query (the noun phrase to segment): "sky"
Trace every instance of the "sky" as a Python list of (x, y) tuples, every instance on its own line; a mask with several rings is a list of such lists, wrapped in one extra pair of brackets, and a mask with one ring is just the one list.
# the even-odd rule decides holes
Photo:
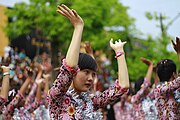
[(122, 5), (128, 6), (130, 7), (128, 11), (129, 15), (134, 18), (136, 19), (136, 21), (135, 23), (138, 30), (142, 31), (145, 35), (150, 34), (154, 36), (159, 36), (161, 32), (159, 27), (156, 26), (159, 25), (159, 21), (154, 21), (156, 20), (150, 21), (145, 17), (145, 13), (147, 12), (151, 12), (152, 13), (157, 12), (158, 14), (162, 13), (162, 15), (164, 15), (168, 17), (168, 19), (163, 21), (164, 24), (166, 25), (173, 19), (178, 15), (179, 17), (174, 21), (172, 25), (170, 25), (168, 30), (167, 33), (171, 36), (175, 38), (177, 36), (179, 36), (180, 38), (180, 28), (179, 30), (180, 24), (180, 7), (179, 9), (180, 4), (180, 0), (118, 0), (120, 1), (124, 4)]
[[(135, 24), (137, 29), (143, 33), (144, 35), (145, 36), (149, 34), (155, 37), (160, 35), (161, 32), (159, 27), (156, 26), (159, 25), (159, 21), (153, 21), (155, 20), (150, 21), (145, 17), (145, 13), (147, 12), (151, 12), (152, 13), (157, 12), (158, 14), (162, 13), (164, 15), (168, 17), (168, 19), (163, 21), (166, 26), (173, 18), (179, 14), (179, 17), (174, 21), (172, 25), (170, 25), (168, 30), (167, 33), (174, 38), (177, 36), (179, 36), (180, 38), (180, 7), (179, 9), (180, 4), (180, 0), (118, 0), (124, 4), (122, 5), (128, 6), (129, 8), (128, 12), (130, 16), (136, 19)], [(28, 0), (0, 0), (0, 5), (4, 5), (12, 7), (16, 2), (21, 2), (23, 1), (28, 2)]]

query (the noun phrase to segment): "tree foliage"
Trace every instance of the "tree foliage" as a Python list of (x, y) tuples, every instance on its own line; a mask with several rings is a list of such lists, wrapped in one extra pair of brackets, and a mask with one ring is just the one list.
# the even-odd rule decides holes
[[(55, 11), (57, 10), (56, 6), (63, 3), (69, 7), (76, 10), (81, 17), (83, 18), (85, 25), (82, 41), (91, 41), (92, 45), (95, 50), (103, 50), (112, 61), (113, 66), (109, 68), (113, 71), (117, 71), (117, 62), (114, 58), (114, 53), (109, 48), (109, 42), (110, 38), (119, 39), (127, 41), (127, 43), (125, 46), (126, 55), (130, 79), (134, 81), (140, 76), (144, 76), (148, 67), (140, 61), (140, 57), (145, 57), (152, 60), (156, 62), (163, 58), (166, 56), (170, 57), (175, 60), (175, 55), (167, 52), (166, 47), (169, 42), (162, 44), (163, 38), (159, 38), (155, 40), (151, 37), (145, 40), (140, 39), (136, 37), (136, 29), (134, 25), (134, 19), (127, 14), (128, 7), (125, 6), (117, 0), (54, 0), (29, 0), (29, 3), (17, 3), (12, 9), (8, 9), (7, 14), (11, 21), (8, 25), (6, 29), (7, 34), (11, 41), (12, 40), (20, 35), (33, 34), (36, 39), (41, 39), (49, 41), (52, 43), (52, 48), (55, 50), (51, 52), (54, 56), (57, 56), (57, 50), (59, 47), (62, 51), (66, 51), (69, 43), (71, 39), (73, 28), (66, 18), (60, 15)], [(153, 19), (153, 15), (147, 12), (146, 15), (149, 19)], [(52, 57), (53, 61), (57, 57)], [(166, 37), (167, 41), (170, 38)]]
[(83, 36), (83, 40), (91, 41), (95, 48), (100, 48), (103, 46), (107, 46), (107, 42), (109, 41), (110, 37), (114, 37), (118, 38), (122, 36), (112, 34), (115, 32), (111, 30), (108, 31), (103, 28), (108, 27), (117, 26), (125, 28), (129, 27), (133, 23), (133, 19), (127, 15), (127, 10), (128, 8), (124, 6), (116, 0), (104, 0), (103, 2), (100, 0), (93, 1), (87, 0), (78, 0), (74, 1), (70, 0), (63, 0), (59, 1), (51, 0), (30, 0), (29, 3), (18, 3), (13, 7), (15, 8), (7, 10), (7, 14), (12, 21), (8, 25), (7, 30), (8, 36), (12, 39), (20, 35), (25, 34), (31, 34), (33, 31), (37, 38), (38, 39), (45, 39), (54, 42), (58, 43), (62, 46), (66, 45), (70, 41), (73, 28), (67, 21), (64, 17), (56, 13), (56, 5), (63, 3), (76, 10), (84, 20), (85, 24), (85, 28)]

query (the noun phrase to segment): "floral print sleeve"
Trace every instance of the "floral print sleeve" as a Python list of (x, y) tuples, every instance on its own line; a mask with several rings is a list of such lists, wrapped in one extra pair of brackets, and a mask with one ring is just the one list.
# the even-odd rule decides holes
[(175, 80), (168, 82), (160, 84), (156, 87), (154, 91), (156, 102), (156, 107), (158, 111), (158, 116), (159, 120), (166, 120), (164, 119), (173, 120), (180, 120), (180, 111), (178, 110), (180, 105), (175, 99), (174, 94), (173, 94), (180, 86), (180, 77), (176, 78)]
[(79, 69), (78, 67), (76, 68), (72, 68), (67, 65), (65, 61), (65, 58), (63, 61), (62, 67), (61, 65), (60, 71), (56, 79), (53, 84), (53, 85), (50, 89), (48, 95), (48, 97), (47, 97), (49, 105), (50, 113), (51, 118), (56, 118), (57, 120), (60, 112), (61, 114), (61, 111), (63, 104), (62, 105), (64, 97), (66, 94), (75, 75)]
[(121, 100), (115, 104), (114, 105), (113, 107), (114, 111), (115, 119), (118, 120), (134, 120), (132, 114), (132, 104), (127, 101), (127, 96), (128, 98), (127, 94), (124, 94), (121, 98)]
[(13, 117), (14, 110), (18, 104), (24, 97), (19, 91), (18, 93), (13, 99), (7, 106), (7, 108), (6, 106), (3, 112), (2, 116), (4, 120), (8, 120), (11, 119), (12, 115)]
[(164, 82), (166, 83), (157, 86), (155, 92), (160, 94), (161, 95), (166, 95), (173, 92), (180, 87), (180, 77), (176, 78), (175, 80), (168, 82)]
[(133, 103), (139, 103), (141, 100), (142, 99), (148, 94), (148, 91), (151, 84), (148, 80), (148, 79), (145, 78), (141, 88), (136, 94), (132, 96), (131, 101)]
[(127, 93), (128, 89), (126, 88), (122, 89), (124, 88), (121, 88), (121, 86), (119, 86), (118, 80), (116, 80), (115, 85), (106, 90), (101, 94), (97, 95), (92, 98), (93, 104), (94, 102), (94, 107), (96, 110), (103, 107), (108, 104), (112, 103), (113, 102), (123, 95), (123, 94)]
[(155, 89), (151, 89), (150, 93), (147, 95), (147, 98), (151, 98), (149, 99), (154, 100), (155, 99), (154, 90)]
[(61, 97), (62, 96), (66, 93), (72, 81), (74, 76), (76, 73), (78, 69), (79, 68), (72, 68), (67, 65), (65, 59), (63, 61), (63, 65), (61, 66), (60, 71), (56, 79), (53, 84), (53, 85), (49, 91), (49, 97), (54, 100), (59, 100)]
[(37, 85), (38, 84), (34, 83), (29, 94), (26, 99), (24, 107), (25, 106), (26, 107), (27, 106), (32, 103), (33, 103), (34, 99), (35, 99), (35, 95), (37, 87)]
[(39, 107), (40, 103), (40, 101), (35, 98), (35, 101), (25, 109), (30, 113), (31, 113)]
[[(180, 88), (178, 89), (174, 92), (175, 99), (179, 104), (180, 102)], [(180, 105), (179, 108), (180, 110)]]
[(40, 105), (43, 105), (48, 106), (48, 100), (46, 99), (47, 97), (47, 93), (43, 92), (42, 94), (42, 98), (40, 102)]
[(8, 101), (0, 96), (0, 112), (2, 112), (2, 108), (4, 107), (4, 104)]

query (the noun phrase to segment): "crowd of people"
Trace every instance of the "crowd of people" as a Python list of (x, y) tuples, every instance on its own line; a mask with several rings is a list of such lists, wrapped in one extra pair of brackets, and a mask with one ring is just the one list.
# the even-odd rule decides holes
[[(19, 52), (17, 47), (14, 48), (9, 46), (5, 48), (5, 52), (4, 56), (1, 57), (1, 81), (1, 85), (0, 110), (1, 116), (3, 120), (14, 119), (16, 120), (21, 119), (39, 119), (39, 118), (43, 119), (47, 119), (48, 117), (48, 103), (46, 98), (48, 93), (51, 76), (52, 67), (50, 59), (48, 56), (47, 52), (43, 52), (41, 53), (41, 57), (37, 57), (36, 56), (34, 60), (29, 59), (29, 57), (25, 54), (25, 50), (20, 50)], [(39, 115), (43, 115), (40, 118)]]
[[(141, 58), (142, 63), (147, 65), (147, 71), (145, 75), (134, 83), (135, 84), (134, 88), (131, 87), (129, 79), (128, 70), (125, 57), (125, 52), (123, 47), (127, 43), (120, 40), (114, 42), (112, 38), (109, 43), (108, 43), (115, 53), (115, 58), (117, 59), (118, 71), (117, 80), (112, 80), (113, 78), (110, 73), (111, 70), (104, 67), (112, 62), (106, 58), (101, 60), (98, 52), (94, 54), (91, 44), (86, 42), (82, 44), (81, 39), (83, 31), (84, 25), (83, 19), (78, 14), (75, 10), (68, 8), (66, 5), (62, 4), (57, 6), (58, 8), (57, 12), (68, 19), (74, 28), (72, 39), (67, 52), (59, 67), (53, 68), (51, 64), (51, 59), (47, 52), (41, 52), (40, 56), (36, 56), (35, 59), (29, 59), (24, 50), (19, 51), (16, 47), (13, 48), (9, 47), (5, 49), (5, 55), (1, 57), (0, 63), (1, 65), (0, 70), (1, 74), (0, 79), (1, 86), (0, 93), (0, 114), (3, 120), (53, 120), (114, 120), (112, 119), (121, 120), (180, 120), (180, 79), (176, 71), (177, 71), (176, 65), (171, 59), (164, 59), (155, 64), (150, 60), (146, 58)], [(172, 44), (177, 54), (179, 60), (180, 62), (180, 39), (176, 36), (176, 42), (172, 41)], [(51, 84), (52, 72), (57, 72), (57, 77)], [(152, 84), (152, 74), (154, 79)]]

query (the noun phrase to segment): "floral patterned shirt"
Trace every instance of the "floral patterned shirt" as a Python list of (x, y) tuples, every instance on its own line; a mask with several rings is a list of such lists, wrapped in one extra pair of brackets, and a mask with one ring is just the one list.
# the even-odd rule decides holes
[[(48, 111), (45, 106), (48, 106), (47, 95), (45, 92), (42, 92), (42, 96), (41, 101), (39, 101), (36, 99), (36, 95), (37, 85), (38, 84), (34, 83), (29, 94), (26, 99), (24, 107), (25, 112), (20, 113), (22, 114), (17, 113), (19, 112), (19, 109), (16, 113), (16, 117), (27, 118), (31, 117), (33, 119), (47, 119), (45, 118), (44, 117), (44, 116), (48, 116), (46, 111)], [(33, 112), (34, 115), (33, 116), (29, 114)]]
[(31, 116), (30, 113), (32, 113), (40, 104), (40, 100), (39, 102), (36, 98), (33, 103), (30, 104), (23, 107), (20, 107), (20, 109), (17, 108), (18, 105), (23, 98), (24, 100), (24, 96), (19, 92), (18, 93), (14, 98), (3, 110), (3, 114), (2, 116), (3, 120), (8, 120), (21, 118), (22, 119), (32, 118), (29, 116)]
[(41, 120), (49, 120), (50, 119), (48, 106), (47, 95), (44, 91), (42, 94), (42, 99), (41, 99), (39, 107), (33, 112), (34, 114), (34, 119)]
[(36, 100), (36, 95), (37, 85), (38, 84), (34, 83), (30, 91), (28, 97), (27, 95), (26, 100), (23, 108), (22, 106), (20, 109), (15, 109), (14, 115), (13, 118), (15, 119), (19, 119), (17, 118), (22, 119), (32, 119), (34, 118), (32, 113), (40, 106), (41, 100), (40, 102), (37, 98)]
[[(37, 84), (35, 83), (34, 83), (29, 94), (26, 99), (24, 107), (26, 107), (24, 108), (28, 107), (31, 103), (32, 105), (36, 97)], [(39, 103), (41, 105), (46, 105), (46, 107), (48, 103), (47, 98), (47, 93), (46, 93), (42, 91), (41, 95), (42, 94), (41, 102), (40, 100)]]
[[(180, 88), (178, 89), (174, 92), (174, 94), (175, 98), (178, 103), (180, 103)], [(179, 107), (180, 109), (180, 106)]]
[(145, 119), (148, 120), (158, 120), (158, 116), (157, 109), (155, 105), (156, 101), (155, 100), (154, 89), (152, 88), (150, 92), (145, 98), (142, 102), (142, 108), (144, 112), (145, 116)]
[(33, 119), (33, 115), (32, 117), (33, 114), (30, 113), (32, 113), (39, 107), (40, 103), (40, 101), (38, 101), (35, 97), (35, 101), (31, 104), (28, 106), (24, 107), (20, 107), (20, 109), (17, 109), (16, 107), (13, 117), (13, 119), (17, 120), (15, 119), (19, 120), (17, 119), (24, 120), (29, 120)]
[(175, 99), (174, 96), (173, 92), (177, 90), (180, 86), (180, 77), (176, 78), (175, 80), (168, 82), (163, 83), (158, 85), (154, 91), (156, 101), (156, 105), (158, 112), (158, 116), (159, 120), (180, 120), (180, 113), (178, 109), (178, 108), (180, 105)]
[(11, 120), (14, 113), (14, 110), (19, 102), (24, 98), (22, 94), (19, 92), (17, 94), (9, 104), (5, 107), (4, 107), (2, 116), (3, 120)]
[(33, 85), (30, 91), (28, 96), (26, 98), (25, 104), (24, 105), (25, 107), (28, 106), (28, 105), (33, 103), (36, 95), (37, 84), (35, 83), (33, 83)]
[(4, 106), (7, 101), (7, 100), (3, 98), (0, 96), (0, 113), (1, 113)]
[(40, 105), (43, 105), (48, 106), (47, 93), (43, 92), (42, 91), (42, 96), (41, 100)]
[(120, 98), (122, 99), (113, 106), (115, 118), (117, 120), (134, 120), (132, 116), (132, 104), (126, 100), (128, 99), (124, 97), (128, 97), (125, 95), (124, 95)]
[(46, 105), (40, 105), (34, 112), (34, 116), (35, 114), (34, 119), (37, 120), (50, 120), (49, 111), (49, 109), (44, 106)]
[(52, 87), (49, 91), (48, 99), (49, 103), (50, 115), (51, 118), (57, 120), (83, 120), (87, 119), (92, 120), (96, 119), (99, 120), (103, 119), (97, 116), (100, 116), (98, 112), (96, 112), (99, 108), (103, 107), (109, 103), (113, 102), (115, 100), (121, 96), (125, 93), (127, 93), (127, 89), (122, 89), (117, 82), (116, 82), (115, 86), (110, 87), (110, 88), (102, 93), (91, 98), (89, 92), (84, 92), (79, 95), (74, 91), (74, 89), (69, 88), (72, 81), (74, 77), (77, 72), (78, 68), (72, 68), (68, 66), (67, 65), (65, 61), (66, 60), (63, 60), (63, 64), (61, 67), (60, 72)]
[(151, 84), (148, 80), (148, 79), (145, 78), (140, 90), (134, 95), (133, 95), (131, 99), (131, 103), (133, 104), (132, 117), (136, 120), (143, 120), (145, 119), (145, 115), (143, 110), (142, 107), (142, 102), (143, 100), (149, 92), (149, 89)]

